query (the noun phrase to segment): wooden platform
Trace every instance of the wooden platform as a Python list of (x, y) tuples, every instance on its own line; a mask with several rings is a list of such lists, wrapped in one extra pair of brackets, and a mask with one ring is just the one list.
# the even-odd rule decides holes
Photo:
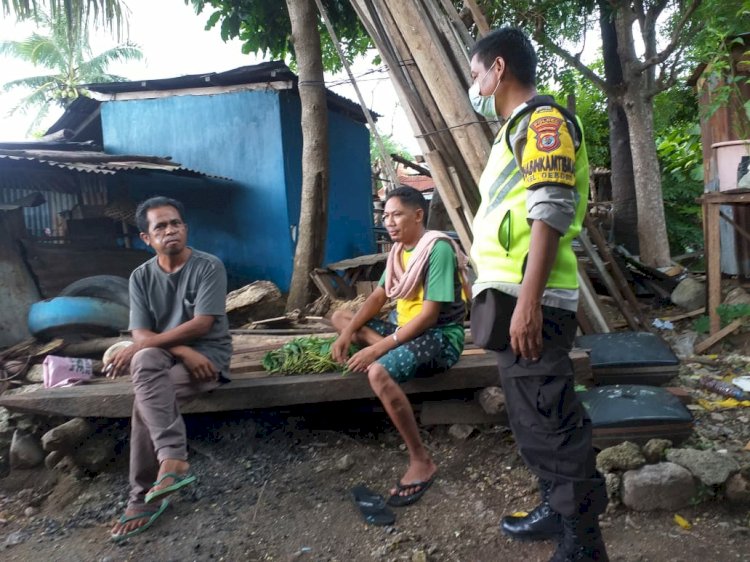
[[(270, 376), (260, 369), (255, 351), (233, 358), (231, 382), (195, 399), (181, 407), (182, 413), (195, 413), (267, 408), (303, 404), (370, 398), (374, 396), (364, 373), (287, 376)], [(58, 415), (70, 417), (94, 417), (125, 418), (131, 415), (133, 396), (132, 387), (128, 379), (116, 380), (98, 379), (90, 384), (58, 389), (42, 389), (29, 393), (0, 396), (0, 406), (16, 411), (47, 415)], [(407, 394), (427, 393), (468, 388), (480, 388), (498, 384), (498, 376), (494, 356), (479, 350), (467, 350), (458, 363), (448, 371), (431, 377), (415, 379), (402, 386)]]

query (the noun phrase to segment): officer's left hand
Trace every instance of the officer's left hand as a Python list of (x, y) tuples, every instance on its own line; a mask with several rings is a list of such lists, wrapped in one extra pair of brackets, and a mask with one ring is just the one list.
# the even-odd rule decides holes
[(543, 344), (542, 339), (542, 328), (543, 324), (541, 306), (537, 305), (524, 305), (520, 299), (516, 306), (510, 322), (510, 341), (513, 352), (526, 360), (537, 361), (541, 356)]

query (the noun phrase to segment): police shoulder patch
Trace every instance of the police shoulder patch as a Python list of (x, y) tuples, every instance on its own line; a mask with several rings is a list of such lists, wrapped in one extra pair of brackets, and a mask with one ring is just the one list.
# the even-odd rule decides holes
[(527, 132), (527, 139), (522, 160), (522, 165), (521, 169), (527, 188), (533, 189), (546, 185), (557, 185), (575, 187), (575, 147), (564, 117), (557, 109), (551, 106), (543, 106), (536, 109), (530, 117)]

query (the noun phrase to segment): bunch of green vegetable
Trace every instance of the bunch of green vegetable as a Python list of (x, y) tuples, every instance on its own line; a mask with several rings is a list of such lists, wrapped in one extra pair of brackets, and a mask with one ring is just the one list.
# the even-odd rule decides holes
[[(278, 349), (267, 352), (263, 358), (262, 363), (265, 370), (272, 374), (282, 374), (286, 375), (301, 374), (309, 374), (333, 372), (348, 372), (347, 365), (336, 362), (331, 355), (331, 349), (336, 337), (322, 338), (311, 336), (296, 338), (288, 342)], [(350, 356), (358, 350), (357, 346), (351, 345), (349, 350)]]

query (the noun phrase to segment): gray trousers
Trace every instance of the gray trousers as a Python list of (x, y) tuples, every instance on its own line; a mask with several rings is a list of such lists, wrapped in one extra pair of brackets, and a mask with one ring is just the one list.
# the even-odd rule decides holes
[(168, 351), (158, 348), (146, 348), (136, 353), (131, 362), (131, 377), (135, 394), (131, 424), (130, 459), (130, 484), (129, 507), (143, 505), (145, 495), (152, 486), (158, 475), (160, 461), (167, 459), (187, 460), (187, 446), (185, 424), (177, 406), (185, 403), (193, 396), (216, 388), (220, 383), (216, 381), (195, 381), (182, 363), (178, 363)]

